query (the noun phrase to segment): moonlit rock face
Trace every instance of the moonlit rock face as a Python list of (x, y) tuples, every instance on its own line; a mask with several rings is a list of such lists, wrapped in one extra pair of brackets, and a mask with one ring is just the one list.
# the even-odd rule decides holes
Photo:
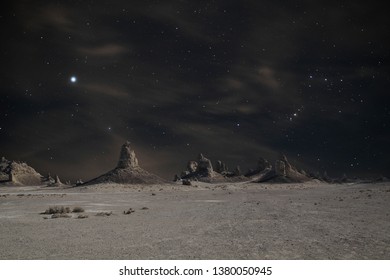
[(71, 82), (74, 83), (78, 80), (77, 79), (75, 76), (72, 76), (70, 79)]
[(138, 167), (138, 161), (135, 155), (134, 149), (133, 151), (130, 146), (130, 142), (127, 141), (122, 147), (121, 149), (120, 156), (118, 163), (117, 168), (131, 168)]

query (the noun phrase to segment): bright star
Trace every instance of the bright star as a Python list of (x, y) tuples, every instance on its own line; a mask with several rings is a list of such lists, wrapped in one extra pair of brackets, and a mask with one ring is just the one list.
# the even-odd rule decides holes
[(71, 82), (74, 83), (78, 80), (77, 79), (75, 76), (72, 76), (70, 79)]

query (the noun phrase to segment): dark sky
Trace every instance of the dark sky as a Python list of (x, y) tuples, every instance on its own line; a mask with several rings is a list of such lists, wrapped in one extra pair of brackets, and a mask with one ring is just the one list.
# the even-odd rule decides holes
[(256, 166), (257, 157), (262, 156), (272, 161), (282, 152), (299, 167), (313, 171), (326, 171), (335, 177), (345, 173), (352, 176), (390, 175), (390, 108), (389, 85), (390, 18), (384, 1), (180, 1), (15, 1), (0, 10), (1, 35), (0, 94), (0, 154), (9, 159), (25, 161), (42, 173), (58, 174), (65, 179), (89, 179), (114, 167), (118, 158), (120, 145), (127, 139), (132, 143), (142, 167), (168, 179), (185, 168), (186, 162), (201, 152), (214, 161), (221, 158), (232, 168), (239, 164), (243, 170)]

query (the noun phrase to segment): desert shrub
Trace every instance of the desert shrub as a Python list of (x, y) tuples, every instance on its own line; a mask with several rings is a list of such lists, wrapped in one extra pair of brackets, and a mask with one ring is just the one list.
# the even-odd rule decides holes
[(98, 216), (108, 216), (112, 215), (112, 211), (110, 212), (99, 212), (95, 215)]
[(65, 213), (55, 213), (57, 214), (53, 214), (51, 217), (52, 219), (57, 218), (71, 218), (71, 215), (69, 215)]
[(184, 179), (182, 182), (183, 185), (190, 185), (188, 186), (192, 185), (191, 181), (187, 179)]
[(72, 212), (75, 213), (81, 213), (86, 211), (81, 207), (74, 207)]
[(69, 207), (57, 206), (52, 206), (54, 207), (50, 207), (43, 212), (42, 214), (63, 214), (70, 213), (70, 209)]
[(123, 212), (123, 214), (127, 215), (132, 213), (136, 211), (131, 208), (127, 209), (129, 210)]
[(80, 216), (79, 214), (77, 218), (79, 219), (83, 219), (88, 218), (88, 215), (82, 214), (80, 214)]

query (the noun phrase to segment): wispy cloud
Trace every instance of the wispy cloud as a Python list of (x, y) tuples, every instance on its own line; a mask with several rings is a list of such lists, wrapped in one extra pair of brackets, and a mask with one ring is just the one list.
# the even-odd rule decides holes
[(263, 85), (273, 90), (277, 90), (279, 87), (279, 82), (276, 77), (275, 71), (269, 67), (265, 66), (261, 67), (260, 67), (257, 72), (258, 76), (257, 77), (259, 82)]
[(107, 44), (99, 46), (91, 47), (82, 47), (78, 49), (79, 52), (84, 55), (91, 56), (117, 56), (129, 52), (129, 48), (122, 45), (116, 44), (110, 43), (112, 44)]

